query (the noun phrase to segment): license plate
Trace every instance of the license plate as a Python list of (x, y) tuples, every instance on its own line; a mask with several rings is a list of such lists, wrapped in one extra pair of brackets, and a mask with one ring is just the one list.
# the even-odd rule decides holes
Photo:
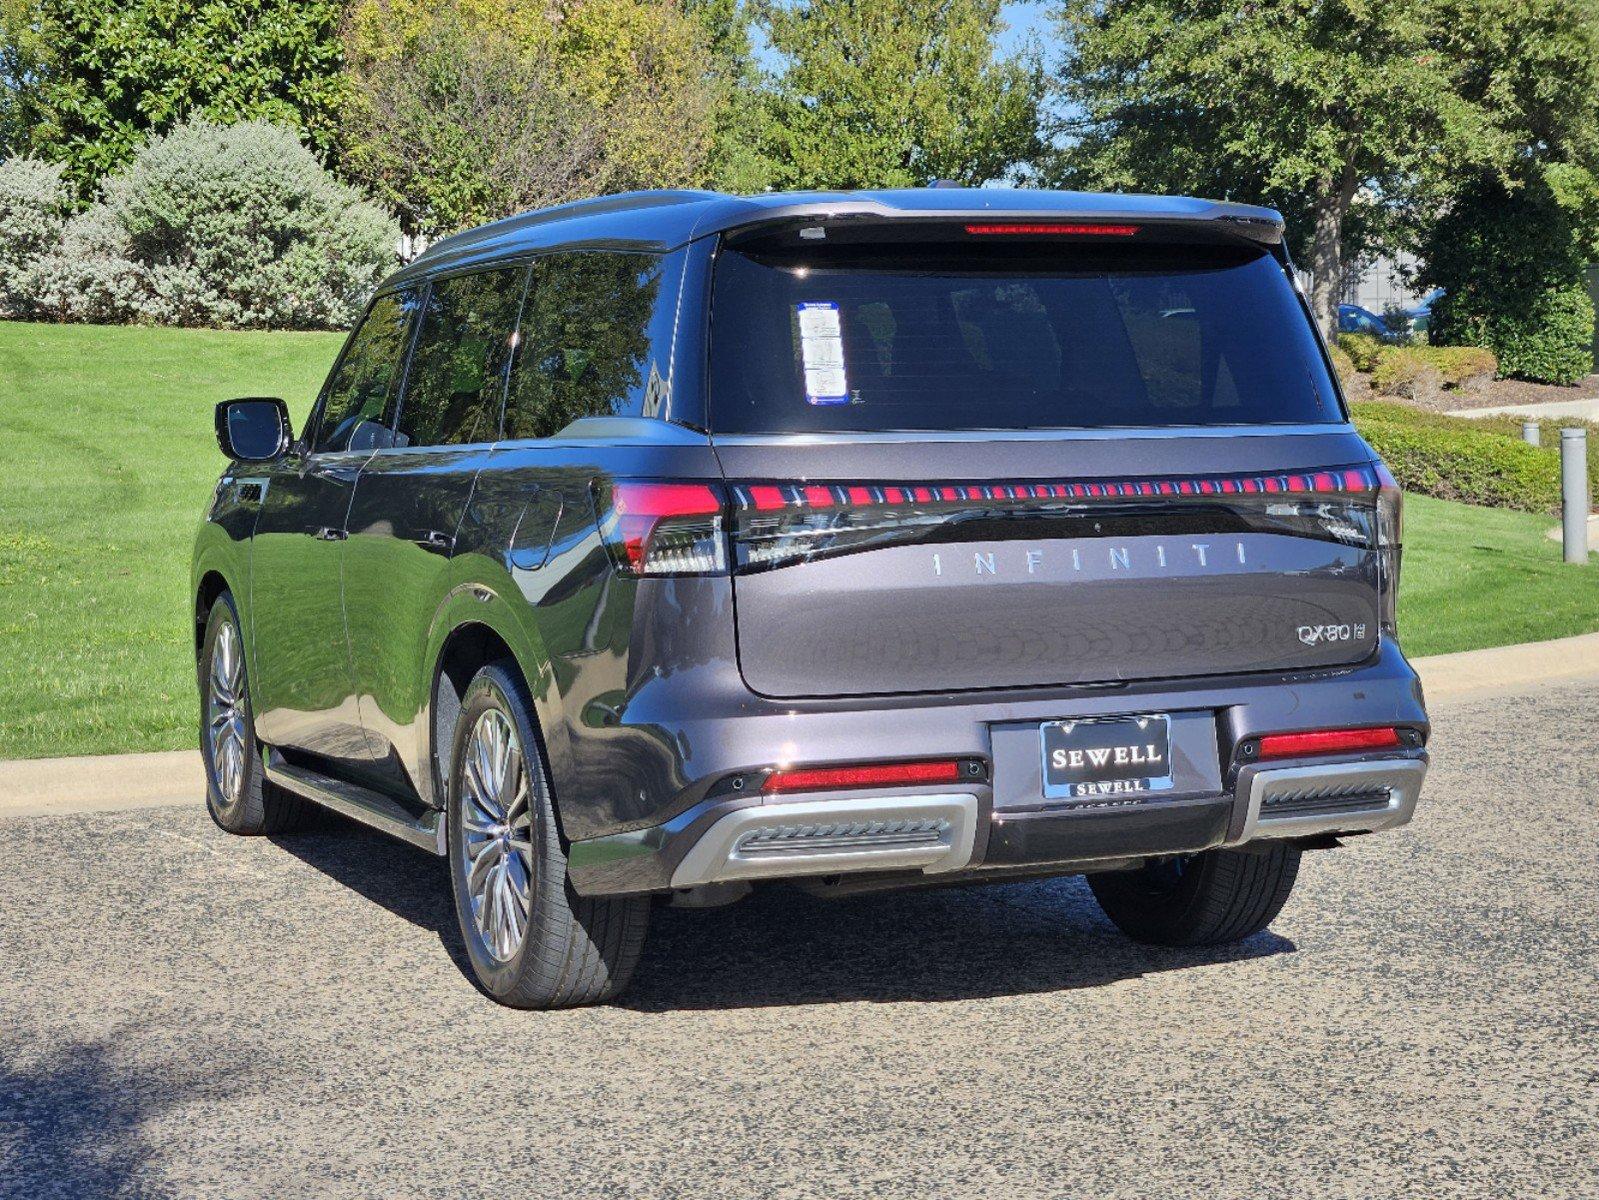
[(1172, 787), (1170, 756), (1169, 717), (1163, 714), (1048, 722), (1041, 725), (1044, 794), (1051, 797), (1086, 798), (1157, 791)]

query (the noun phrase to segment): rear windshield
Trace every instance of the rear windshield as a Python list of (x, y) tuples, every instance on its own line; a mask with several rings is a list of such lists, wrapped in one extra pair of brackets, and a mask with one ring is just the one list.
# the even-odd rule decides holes
[(1113, 247), (1034, 244), (996, 249), (946, 246), (830, 247), (744, 251), (725, 247), (717, 257), (712, 295), (709, 425), (714, 432), (769, 432), (1153, 427), (1335, 422), (1344, 419), (1313, 333), (1279, 264), (1267, 254), (1230, 246), (1147, 245)]

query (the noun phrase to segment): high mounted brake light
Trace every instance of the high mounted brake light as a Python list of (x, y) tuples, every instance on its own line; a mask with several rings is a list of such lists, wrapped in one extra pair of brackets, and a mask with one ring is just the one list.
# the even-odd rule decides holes
[(1079, 236), (1130, 237), (1140, 232), (1142, 226), (1125, 224), (1081, 223), (1050, 223), (1040, 222), (1018, 223), (973, 223), (965, 225), (965, 231), (972, 235), (1049, 236)]
[(1403, 744), (1396, 727), (1378, 727), (1267, 735), (1259, 739), (1258, 757), (1263, 760), (1397, 748)]
[(618, 481), (596, 490), (601, 535), (618, 570), (631, 575), (717, 574), (726, 571), (725, 498), (719, 485), (702, 482)]

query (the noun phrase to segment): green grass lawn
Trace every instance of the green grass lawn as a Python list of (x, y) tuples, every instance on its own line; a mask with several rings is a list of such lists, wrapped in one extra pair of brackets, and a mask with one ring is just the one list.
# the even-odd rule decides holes
[(1411, 494), (1406, 498), (1399, 634), (1408, 655), (1419, 656), (1569, 636), (1599, 630), (1599, 561), (1580, 566), (1563, 564), (1561, 545), (1545, 536), (1556, 520), (1538, 515), (1464, 505)]
[(282, 395), (301, 420), (343, 339), (333, 334), (255, 333), (0, 323), (0, 758), (186, 747), (195, 744), (196, 711), (187, 593), (192, 538), (223, 462), (213, 433), (213, 404), (236, 395)]
[[(301, 420), (341, 341), (337, 335), (240, 333), (0, 323), (0, 758), (178, 748), (194, 745), (195, 707), (187, 590), (192, 537), (222, 463), (212, 433), (214, 402), (234, 395), (283, 395)], [(1414, 497), (1408, 501), (1401, 631), (1408, 653), (1419, 655), (1599, 630), (1599, 565), (1565, 568), (1558, 544), (1544, 538), (1551, 519)]]

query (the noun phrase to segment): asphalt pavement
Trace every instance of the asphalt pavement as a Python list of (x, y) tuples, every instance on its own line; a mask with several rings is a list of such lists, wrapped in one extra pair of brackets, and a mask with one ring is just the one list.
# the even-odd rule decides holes
[(1599, 1197), (1599, 681), (1447, 704), (1436, 710), (1435, 765), (1414, 825), (1307, 858), (1296, 892), (1272, 930), (1235, 947), (1181, 952), (1136, 946), (1113, 931), (1079, 879), (832, 902), (775, 890), (723, 911), (660, 910), (634, 989), (612, 1006), (551, 1014), (498, 1009), (468, 983), (440, 861), (347, 824), (296, 838), (237, 840), (212, 827), (200, 804), (0, 819), (0, 1196), (11, 1197), (751, 1197)]

